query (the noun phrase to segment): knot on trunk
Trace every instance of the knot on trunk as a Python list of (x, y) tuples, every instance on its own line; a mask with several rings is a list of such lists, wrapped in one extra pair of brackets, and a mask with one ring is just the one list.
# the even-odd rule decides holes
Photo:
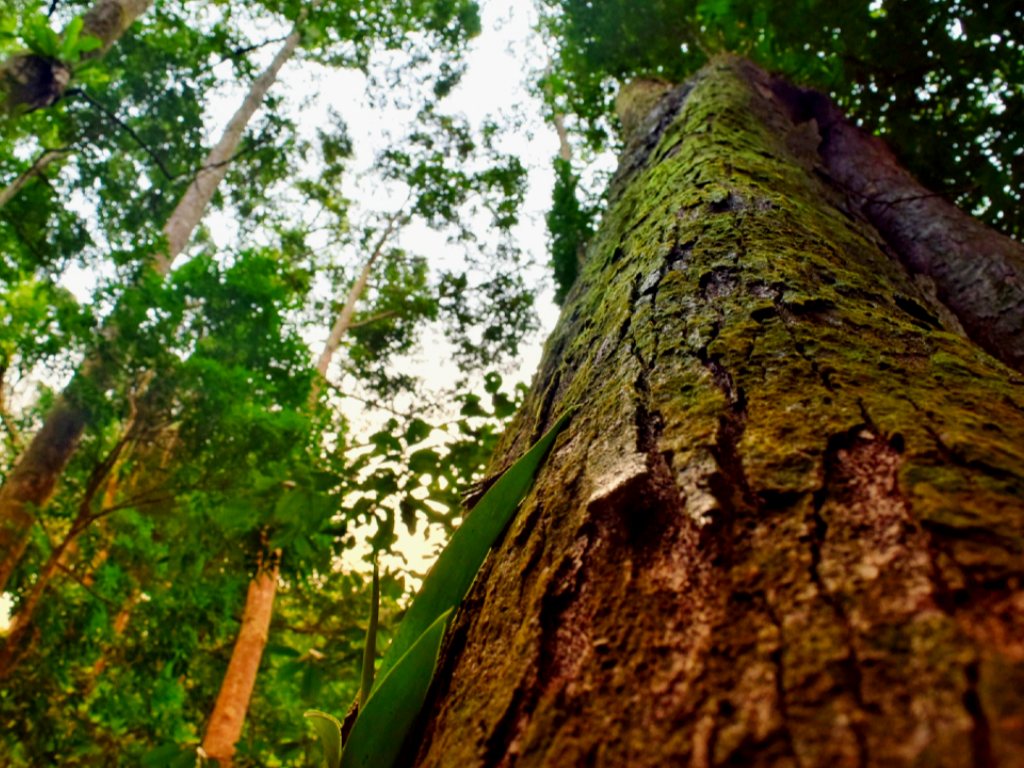
[(71, 69), (67, 64), (61, 61), (30, 53), (13, 55), (0, 71), (0, 90), (4, 91), (7, 111), (11, 113), (20, 112), (29, 112), (55, 104), (64, 94), (71, 80)]

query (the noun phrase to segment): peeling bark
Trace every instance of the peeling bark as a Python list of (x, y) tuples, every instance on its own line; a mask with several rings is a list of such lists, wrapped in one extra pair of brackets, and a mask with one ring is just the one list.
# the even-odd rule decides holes
[(828, 178), (818, 128), (796, 115), (771, 78), (742, 59), (721, 58), (663, 97), (637, 128), (623, 155), (608, 212), (552, 338), (522, 413), (504, 440), (497, 464), (506, 466), (570, 403), (582, 406), (542, 469), (537, 484), (453, 622), (421, 733), (408, 746), (415, 766), (928, 766), (984, 768), (1024, 765), (1024, 380), (953, 328), (852, 197)]

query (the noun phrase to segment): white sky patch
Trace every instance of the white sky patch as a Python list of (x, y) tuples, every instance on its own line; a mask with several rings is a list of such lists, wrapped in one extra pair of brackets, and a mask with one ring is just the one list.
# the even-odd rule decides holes
[[(464, 116), (474, 128), (489, 120), (517, 126), (500, 137), (498, 149), (518, 156), (528, 170), (528, 190), (514, 239), (531, 263), (524, 277), (528, 285), (541, 287), (536, 305), (541, 325), (540, 332), (523, 347), (513, 374), (505, 378), (506, 388), (518, 381), (528, 381), (539, 364), (542, 342), (557, 320), (547, 253), (546, 215), (553, 185), (552, 160), (559, 148), (555, 131), (544, 122), (542, 102), (528, 89), (528, 78), (545, 67), (545, 55), (534, 37), (535, 14), (530, 4), (508, 4), (494, 0), (482, 0), (482, 33), (470, 43), (466, 72), (461, 82), (439, 107), (443, 113)], [(354, 202), (350, 217), (355, 228), (363, 217), (398, 210), (405, 197), (368, 173), (378, 152), (403, 135), (415, 119), (415, 110), (384, 109), (366, 94), (366, 77), (358, 71), (329, 69), (301, 59), (301, 54), (285, 65), (271, 93), (285, 98), (286, 108), (293, 110), (301, 137), (312, 140), (318, 128), (331, 126), (331, 108), (346, 121), (355, 152), (344, 179), (344, 194)], [(458, 374), (441, 334), (424, 334), (425, 348), (401, 362), (404, 371), (422, 378), (430, 389), (441, 391), (452, 386)], [(424, 525), (414, 537), (398, 524), (400, 540), (396, 547), (405, 558), (385, 561), (384, 566), (425, 572), (444, 537)], [(243, 98), (249, 84), (233, 81), (227, 70), (223, 86), (207, 96), (207, 138), (212, 145)], [(443, 235), (416, 224), (402, 231), (397, 244), (409, 251), (443, 262), (461, 259), (461, 248), (447, 244)], [(215, 245), (225, 249), (238, 244), (239, 228), (230, 210), (209, 212), (203, 222)], [(92, 301), (97, 285), (108, 275), (70, 266), (61, 282), (84, 302)], [(254, 24), (252, 39), (258, 41), (284, 34), (289, 30)], [(318, 354), (329, 329), (312, 329), (307, 336), (313, 356)], [(257, 53), (259, 66), (266, 66), (281, 44), (272, 42)], [(350, 400), (344, 409), (357, 424), (363, 406)], [(0, 628), (6, 619), (9, 597), (0, 594)], [(351, 568), (366, 550), (359, 547), (344, 559)], [(366, 530), (355, 532), (357, 540), (365, 540)], [(489, 226), (483, 213), (480, 227)]]

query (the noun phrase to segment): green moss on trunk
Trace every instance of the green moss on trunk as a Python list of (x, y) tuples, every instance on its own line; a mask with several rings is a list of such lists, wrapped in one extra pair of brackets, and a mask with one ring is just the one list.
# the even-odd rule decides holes
[(498, 461), (508, 465), (567, 404), (583, 405), (499, 550), (488, 563), (455, 624), (416, 765), (801, 766), (823, 765), (1010, 766), (1024, 764), (1024, 592), (1024, 379), (963, 338), (820, 169), (814, 123), (795, 124), (773, 94), (767, 76), (742, 60), (720, 59), (657, 104), (625, 150), (610, 207), (548, 348), (529, 400)]

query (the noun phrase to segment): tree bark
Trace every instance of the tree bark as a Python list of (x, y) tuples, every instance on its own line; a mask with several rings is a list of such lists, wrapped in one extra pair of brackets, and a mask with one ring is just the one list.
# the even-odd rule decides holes
[(365, 291), (375, 265), (384, 251), (385, 246), (393, 235), (403, 213), (399, 211), (390, 216), (372, 251), (363, 264), (359, 274), (347, 293), (345, 302), (333, 324), (327, 340), (316, 364), (318, 377), (314, 379), (309, 398), (309, 407), (313, 407), (318, 399), (332, 361), (344, 337), (351, 327), (357, 306)]
[[(86, 400), (79, 393), (83, 387), (103, 392), (112, 380), (114, 372), (95, 356), (85, 360), (69, 387), (56, 402), (0, 490), (0, 593), (4, 590), (28, 543), (28, 533), (35, 519), (35, 513), (48, 502), (60, 476), (77, 447), (90, 415)], [(295, 27), (269, 66), (253, 83), (243, 102), (229, 122), (216, 146), (208, 153), (203, 164), (164, 227), (168, 248), (154, 257), (151, 267), (161, 276), (166, 276), (192, 236), (239, 146), (246, 125), (262, 102), (285, 62), (293, 55), (300, 38), (299, 28), (306, 15), (301, 13)], [(104, 332), (109, 342), (114, 331), (108, 327)]]
[[(408, 745), (416, 766), (929, 766), (987, 768), (1024, 766), (1024, 377), (959, 334), (951, 314), (906, 271), (885, 236), (861, 211), (862, 196), (832, 178), (838, 162), (869, 174), (861, 142), (829, 143), (829, 127), (801, 119), (777, 81), (743, 60), (722, 57), (658, 101), (624, 151), (603, 224), (547, 349), (530, 394), (495, 463), (506, 467), (570, 404), (582, 406), (542, 468), (534, 490), (476, 581), (448, 635), (421, 732)], [(935, 224), (923, 213), (915, 227)]]
[(202, 749), (208, 758), (216, 760), (220, 768), (228, 768), (232, 765), (236, 744), (240, 738), (249, 703), (255, 684), (264, 648), (267, 642), (278, 578), (278, 565), (276, 560), (272, 567), (262, 569), (250, 583), (244, 609), (242, 623), (202, 744)]
[[(0, 98), (2, 102), (1, 112), (17, 114), (51, 106), (62, 98), (70, 82), (74, 63), (51, 59), (32, 52), (25, 51), (14, 54), (0, 67)], [(81, 37), (91, 36), (100, 40), (100, 47), (82, 54), (82, 60), (104, 55), (124, 33), (152, 4), (152, 0), (99, 0), (84, 16)]]

